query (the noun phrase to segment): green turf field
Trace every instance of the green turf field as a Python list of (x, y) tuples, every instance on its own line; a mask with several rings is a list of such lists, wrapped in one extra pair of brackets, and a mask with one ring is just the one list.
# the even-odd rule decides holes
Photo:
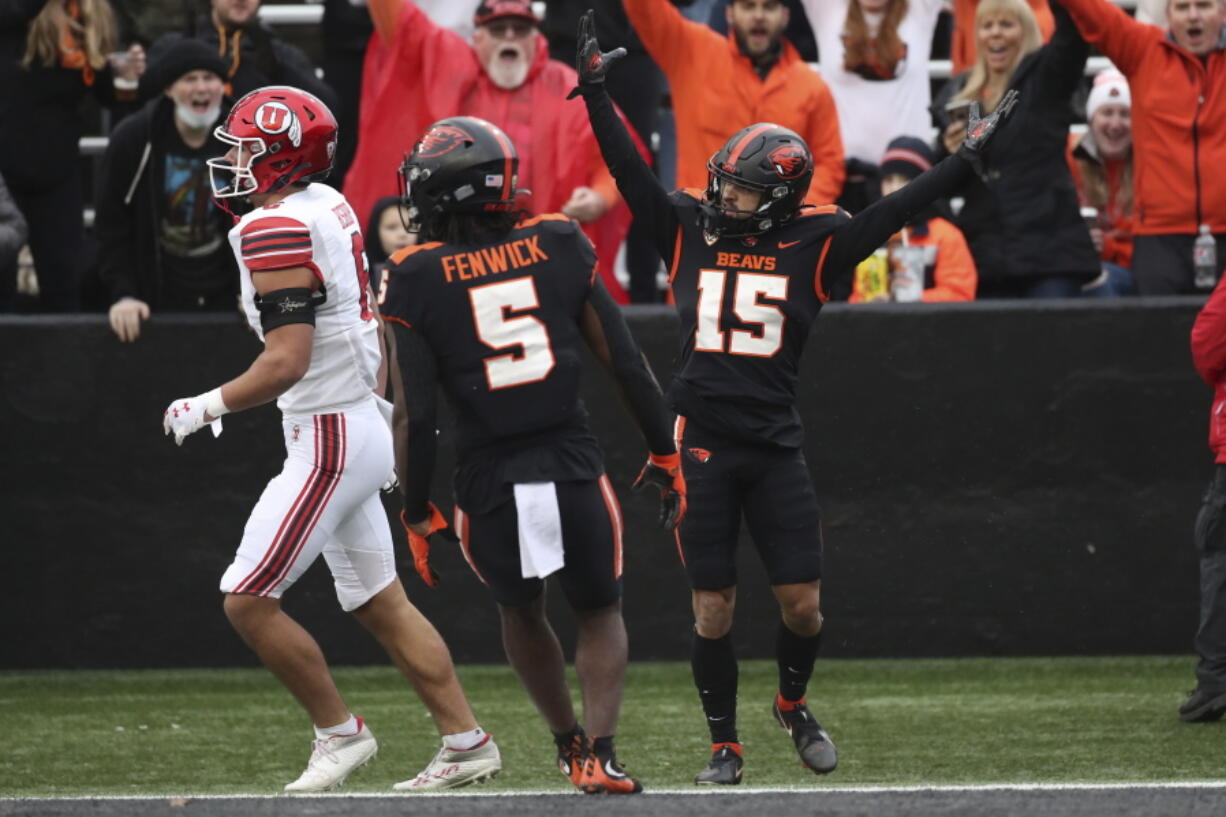
[[(1178, 722), (1175, 711), (1193, 682), (1191, 657), (820, 661), (809, 702), (841, 750), (838, 772), (821, 780), (801, 768), (786, 735), (769, 716), (775, 681), (772, 662), (743, 662), (741, 667), (740, 726), (746, 752), (745, 784), (755, 786), (819, 786), (1208, 780), (1225, 779), (1226, 724), (1189, 725)], [(0, 760), (0, 796), (47, 796), (198, 793), (274, 793), (299, 774), (309, 754), (310, 726), (287, 694), (263, 670), (0, 672), (0, 715), (8, 734)], [(705, 762), (708, 741), (686, 663), (635, 663), (631, 666), (617, 745), (624, 764), (650, 788), (690, 787), (692, 776)], [(349, 778), (345, 791), (380, 792), (420, 770), (438, 747), (431, 719), (393, 669), (337, 668), (335, 675), (353, 710), (367, 719), (381, 743), (376, 762)], [(484, 790), (517, 789), (565, 790), (569, 785), (554, 769), (552, 741), (508, 668), (468, 666), (459, 671), (482, 725), (494, 733), (504, 755), (504, 772)]]

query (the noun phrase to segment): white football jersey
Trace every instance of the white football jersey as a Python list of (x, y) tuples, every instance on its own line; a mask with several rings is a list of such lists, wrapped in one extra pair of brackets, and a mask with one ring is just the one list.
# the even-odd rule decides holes
[(251, 273), (302, 266), (315, 272), (325, 297), (315, 308), (315, 333), (309, 369), (303, 378), (277, 399), (278, 406), (285, 415), (307, 415), (339, 412), (371, 399), (380, 360), (377, 325), (369, 301), (368, 272), (359, 223), (352, 208), (340, 193), (327, 185), (312, 183), (304, 190), (246, 214), (228, 234), (240, 268), (242, 304), (249, 324), (263, 342), (263, 332)]

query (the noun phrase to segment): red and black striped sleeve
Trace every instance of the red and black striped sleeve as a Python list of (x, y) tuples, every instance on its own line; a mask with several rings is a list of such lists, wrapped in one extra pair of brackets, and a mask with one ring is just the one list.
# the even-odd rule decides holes
[(242, 229), (240, 250), (243, 263), (252, 271), (266, 271), (302, 267), (315, 268), (310, 229), (298, 219), (282, 216), (269, 216), (253, 220)]

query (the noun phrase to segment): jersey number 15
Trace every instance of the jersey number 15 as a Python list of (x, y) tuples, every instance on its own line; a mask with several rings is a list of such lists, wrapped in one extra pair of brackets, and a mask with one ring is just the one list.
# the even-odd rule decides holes
[(785, 316), (779, 306), (761, 302), (763, 298), (775, 301), (787, 301), (789, 280), (787, 276), (747, 272), (734, 273), (735, 287), (731, 311), (742, 324), (757, 325), (758, 329), (733, 329), (726, 333), (722, 328), (724, 296), (729, 273), (723, 270), (703, 269), (699, 273), (698, 283), (697, 326), (695, 334), (695, 349), (701, 351), (760, 357), (773, 357), (782, 347)]

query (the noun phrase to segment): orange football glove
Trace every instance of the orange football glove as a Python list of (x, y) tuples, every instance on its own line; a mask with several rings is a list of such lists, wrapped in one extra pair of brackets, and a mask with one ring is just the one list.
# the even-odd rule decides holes
[(405, 530), (416, 571), (426, 585), (433, 588), (438, 586), (439, 577), (429, 564), (429, 555), (430, 549), (429, 536), (437, 532), (446, 530), (448, 526), (444, 517), (437, 507), (431, 502), (429, 504), (428, 531), (423, 535), (416, 534), (410, 527), (402, 510), (400, 514), (400, 520)]
[(679, 452), (662, 456), (650, 452), (647, 464), (643, 468), (632, 486), (632, 490), (638, 491), (649, 485), (655, 486), (660, 492), (661, 502), (659, 520), (660, 526), (667, 530), (674, 530), (682, 521), (687, 511), (686, 486), (682, 471)]

